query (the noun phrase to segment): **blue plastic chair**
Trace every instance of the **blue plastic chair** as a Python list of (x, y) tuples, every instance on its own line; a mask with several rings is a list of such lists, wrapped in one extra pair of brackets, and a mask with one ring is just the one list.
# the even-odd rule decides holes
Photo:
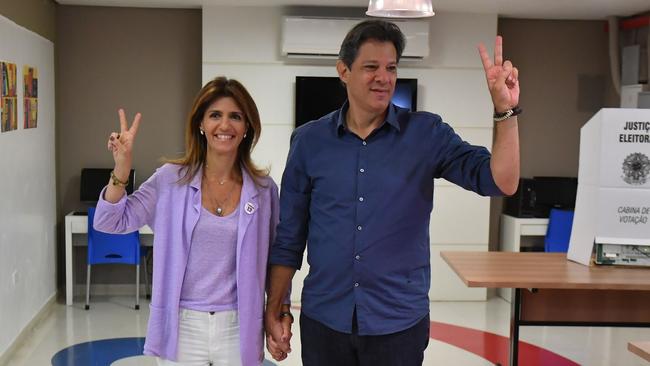
[(93, 227), (95, 208), (91, 206), (88, 211), (88, 245), (87, 268), (86, 297), (85, 309), (89, 310), (91, 266), (97, 264), (118, 263), (136, 265), (136, 302), (135, 309), (139, 311), (140, 263), (140, 239), (138, 231), (126, 234), (109, 234), (97, 231)]
[(550, 212), (546, 236), (544, 241), (545, 247), (545, 252), (567, 252), (570, 239), (574, 214), (574, 210), (565, 210), (552, 208)]

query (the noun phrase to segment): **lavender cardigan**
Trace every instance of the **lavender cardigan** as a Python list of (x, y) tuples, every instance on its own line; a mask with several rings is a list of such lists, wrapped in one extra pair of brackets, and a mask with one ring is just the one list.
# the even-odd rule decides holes
[[(147, 224), (154, 230), (154, 257), (153, 290), (147, 334), (144, 349), (145, 354), (175, 361), (177, 357), (180, 294), (188, 259), (192, 234), (198, 220), (201, 207), (201, 170), (189, 184), (178, 184), (180, 165), (166, 164), (161, 167), (131, 195), (114, 204), (104, 201), (102, 192), (95, 214), (94, 226), (99, 232), (122, 233), (134, 231)], [(243, 366), (261, 365), (263, 358), (263, 320), (268, 252), (275, 235), (275, 230), (278, 220), (278, 188), (271, 178), (265, 178), (260, 186), (255, 185), (249, 174), (242, 168), (243, 182), (238, 219), (236, 276), (240, 335), (240, 353)]]

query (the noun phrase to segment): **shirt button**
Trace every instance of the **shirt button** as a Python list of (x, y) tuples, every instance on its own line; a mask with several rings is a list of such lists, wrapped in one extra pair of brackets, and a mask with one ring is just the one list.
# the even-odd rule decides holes
[(361, 172), (362, 173), (366, 172), (365, 171), (365, 169), (362, 168), (358, 170)]
[(361, 259), (360, 258), (360, 255), (356, 255), (355, 258), (357, 260)]
[(359, 283), (357, 281), (354, 285), (354, 287), (359, 287)]
[(362, 226), (358, 225), (360, 226), (357, 226), (357, 230), (360, 231), (362, 230)]
[(364, 198), (363, 197), (359, 197), (359, 201), (362, 202), (364, 201)]
[(365, 146), (368, 144), (366, 143), (368, 142), (364, 141), (361, 143)]

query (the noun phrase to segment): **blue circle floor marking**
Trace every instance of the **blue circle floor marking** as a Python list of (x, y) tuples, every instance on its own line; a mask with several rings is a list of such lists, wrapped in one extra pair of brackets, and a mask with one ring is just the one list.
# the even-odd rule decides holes
[(76, 344), (63, 349), (55, 354), (52, 358), (52, 366), (79, 366), (83, 365), (94, 366), (109, 366), (114, 362), (121, 359), (135, 356), (142, 355), (145, 337), (133, 337), (131, 338), (118, 338), (98, 340)]

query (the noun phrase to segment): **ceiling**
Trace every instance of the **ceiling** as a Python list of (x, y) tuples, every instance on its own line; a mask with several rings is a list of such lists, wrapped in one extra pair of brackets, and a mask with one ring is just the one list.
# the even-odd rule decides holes
[[(441, 12), (451, 12), (495, 13), (505, 17), (547, 19), (604, 19), (609, 16), (629, 16), (650, 11), (650, 2), (646, 0), (433, 0), (434, 11)], [(68, 5), (103, 6), (143, 7), (182, 8), (199, 8), (205, 6), (311, 6), (344, 7), (367, 7), (368, 0), (222, 0), (54, 0), (61, 4)]]

